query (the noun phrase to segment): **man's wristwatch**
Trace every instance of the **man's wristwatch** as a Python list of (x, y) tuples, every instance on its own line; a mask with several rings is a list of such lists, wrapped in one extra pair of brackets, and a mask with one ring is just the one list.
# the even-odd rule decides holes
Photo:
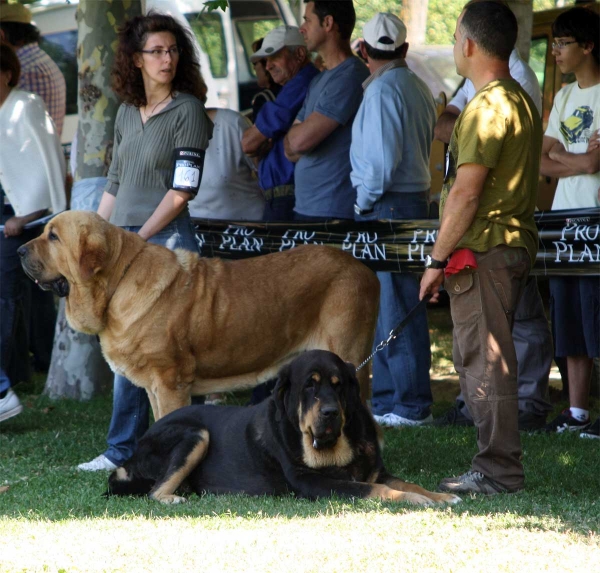
[(373, 212), (373, 208), (367, 209), (361, 209), (357, 203), (355, 203), (354, 206), (354, 212), (358, 215), (364, 215), (369, 214)]
[(432, 269), (444, 269), (447, 265), (447, 261), (440, 261), (433, 258), (429, 255), (426, 255), (425, 262), (425, 268), (427, 269), (431, 268)]

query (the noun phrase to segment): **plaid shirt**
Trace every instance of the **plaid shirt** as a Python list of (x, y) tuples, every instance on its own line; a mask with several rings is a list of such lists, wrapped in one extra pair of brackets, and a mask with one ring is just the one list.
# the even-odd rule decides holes
[(41, 96), (51, 117), (55, 124), (58, 136), (61, 136), (66, 108), (66, 85), (64, 77), (56, 63), (51, 59), (47, 53), (40, 49), (38, 43), (31, 43), (16, 50), (21, 66), (21, 74), (18, 88), (27, 91), (32, 92)]

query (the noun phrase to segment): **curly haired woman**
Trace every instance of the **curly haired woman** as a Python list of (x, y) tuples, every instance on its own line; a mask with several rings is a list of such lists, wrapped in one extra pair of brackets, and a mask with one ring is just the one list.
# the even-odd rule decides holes
[[(97, 212), (113, 224), (137, 233), (147, 241), (165, 246), (170, 249), (180, 248), (198, 252), (187, 203), (197, 193), (201, 178), (205, 151), (212, 135), (212, 123), (205, 112), (206, 86), (201, 75), (191, 34), (171, 16), (151, 12), (127, 21), (119, 33), (119, 44), (113, 70), (113, 88), (123, 101), (116, 117), (113, 156), (107, 183)], [(116, 373), (114, 383), (113, 411), (107, 439), (108, 447), (105, 452), (91, 461), (77, 466), (84, 471), (112, 470), (131, 456), (138, 440), (148, 427), (149, 401), (145, 390), (132, 384), (127, 378)]]

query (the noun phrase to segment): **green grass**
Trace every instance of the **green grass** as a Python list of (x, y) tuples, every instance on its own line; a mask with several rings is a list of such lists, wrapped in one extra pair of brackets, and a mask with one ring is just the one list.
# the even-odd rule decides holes
[[(523, 493), (490, 497), (466, 497), (460, 505), (425, 509), (370, 500), (325, 499), (314, 502), (287, 497), (191, 496), (184, 506), (165, 506), (143, 499), (102, 497), (107, 475), (78, 472), (74, 466), (102, 452), (112, 405), (109, 397), (100, 397), (84, 404), (67, 400), (52, 402), (41, 395), (43, 380), (16, 387), (25, 407), (24, 413), (0, 425), (0, 486), (10, 486), (0, 496), (0, 572), (35, 571), (302, 571), (345, 571), (487, 571), (596, 571), (600, 560), (600, 473), (598, 469), (600, 442), (571, 435), (522, 435), (527, 487)], [(413, 428), (386, 430), (384, 458), (390, 471), (433, 490), (441, 478), (465, 472), (475, 451), (475, 430), (471, 428)], [(457, 391), (457, 383), (448, 370), (451, 337), (446, 309), (431, 312), (434, 362), (434, 414), (439, 415), (450, 405)], [(556, 412), (565, 404), (556, 403)]]

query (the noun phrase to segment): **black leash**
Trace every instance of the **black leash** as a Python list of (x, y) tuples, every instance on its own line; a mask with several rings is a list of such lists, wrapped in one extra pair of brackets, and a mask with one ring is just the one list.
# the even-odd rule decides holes
[(390, 333), (387, 339), (380, 342), (370, 356), (359, 365), (356, 369), (357, 371), (364, 367), (374, 356), (378, 352), (388, 346), (391, 341), (395, 339), (398, 335), (414, 317), (429, 301), (432, 297), (432, 294), (427, 294), (417, 305), (412, 308), (404, 318)]

